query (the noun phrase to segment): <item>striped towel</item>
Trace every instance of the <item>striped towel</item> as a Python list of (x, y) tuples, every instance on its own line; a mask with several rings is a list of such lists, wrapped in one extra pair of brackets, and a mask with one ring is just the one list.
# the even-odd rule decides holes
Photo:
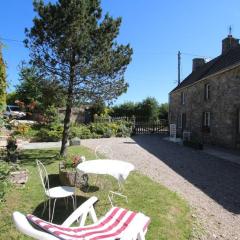
[(122, 208), (113, 207), (101, 220), (94, 224), (82, 227), (65, 227), (47, 222), (32, 215), (27, 215), (27, 219), (32, 223), (36, 225), (45, 231), (51, 234), (60, 239), (65, 240), (116, 240), (120, 239), (122, 235), (132, 221), (140, 214), (143, 221), (143, 231), (145, 231), (150, 221), (149, 217), (146, 216), (140, 213), (133, 212)]

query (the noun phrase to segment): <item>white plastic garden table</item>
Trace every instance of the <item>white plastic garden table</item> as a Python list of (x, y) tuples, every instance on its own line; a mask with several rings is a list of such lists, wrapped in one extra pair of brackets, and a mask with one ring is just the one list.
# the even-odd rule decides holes
[(77, 170), (87, 174), (108, 175), (110, 175), (114, 177), (118, 182), (119, 187), (119, 191), (117, 192), (113, 191), (109, 191), (109, 193), (108, 197), (111, 204), (113, 207), (113, 203), (112, 201), (113, 195), (117, 195), (123, 197), (127, 200), (127, 196), (124, 195), (120, 192), (123, 188), (123, 184), (130, 172), (134, 170), (134, 165), (130, 163), (118, 160), (106, 159), (100, 159), (98, 160), (94, 160), (86, 161), (81, 163), (77, 166)]

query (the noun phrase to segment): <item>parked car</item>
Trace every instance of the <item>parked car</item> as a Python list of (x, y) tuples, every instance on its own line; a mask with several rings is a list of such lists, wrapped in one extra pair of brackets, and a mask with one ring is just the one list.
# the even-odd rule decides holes
[(13, 118), (22, 118), (26, 116), (26, 113), (21, 111), (19, 107), (14, 105), (7, 105), (6, 110), (4, 114), (6, 117)]

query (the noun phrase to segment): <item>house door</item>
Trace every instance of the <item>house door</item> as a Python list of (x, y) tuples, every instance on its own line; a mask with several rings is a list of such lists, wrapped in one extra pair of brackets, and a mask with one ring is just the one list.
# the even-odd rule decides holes
[(236, 136), (235, 140), (236, 138), (235, 142), (236, 148), (240, 149), (240, 108), (238, 108), (236, 112), (237, 112), (236, 123)]
[(182, 130), (183, 132), (186, 128), (186, 113), (182, 113)]

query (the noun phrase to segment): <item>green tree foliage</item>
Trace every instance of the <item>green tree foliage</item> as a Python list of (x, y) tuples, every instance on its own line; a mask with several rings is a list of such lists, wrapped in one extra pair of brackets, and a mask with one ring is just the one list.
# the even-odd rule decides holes
[(126, 117), (130, 117), (134, 116), (143, 121), (153, 121), (163, 119), (167, 120), (168, 118), (168, 103), (159, 104), (156, 99), (152, 97), (149, 97), (138, 103), (131, 102), (131, 101), (118, 105), (112, 107), (113, 112), (112, 110), (111, 116), (115, 116), (118, 117), (122, 116)]
[(107, 14), (102, 17), (102, 10), (100, 4), (100, 0), (59, 0), (54, 3), (50, 3), (44, 4), (43, 0), (34, 0), (34, 9), (37, 14), (33, 21), (33, 26), (30, 30), (26, 30), (26, 34), (27, 38), (25, 42), (27, 47), (31, 50), (31, 55), (32, 63), (40, 68), (42, 73), (50, 77), (54, 75), (67, 90), (67, 100), (61, 151), (61, 155), (66, 155), (66, 144), (69, 136), (70, 118), (72, 108), (76, 99), (84, 101), (82, 102), (97, 100), (111, 101), (127, 90), (128, 84), (125, 82), (124, 75), (126, 69), (131, 60), (132, 50), (129, 45), (119, 45), (116, 40), (121, 23), (121, 18), (114, 19)]
[(106, 103), (105, 105), (104, 101), (99, 101), (94, 103), (93, 103), (90, 110), (91, 110), (91, 114), (94, 115), (96, 114), (99, 115), (103, 114), (106, 107)]
[(16, 100), (18, 100), (18, 97), (16, 91), (14, 91), (10, 93), (7, 93), (6, 100), (7, 105), (14, 105)]
[(160, 105), (159, 108), (159, 119), (163, 119), (168, 120), (168, 119), (169, 104), (168, 103), (164, 103)]
[(112, 115), (117, 116), (124, 116), (129, 117), (136, 116), (137, 112), (136, 111), (137, 104), (133, 103), (135, 102), (127, 101), (129, 102), (126, 102), (120, 105), (113, 106), (113, 111)]
[(16, 96), (13, 95), (14, 98), (23, 102), (27, 105), (33, 103), (31, 102), (36, 102), (36, 110), (45, 113), (46, 109), (51, 106), (60, 107), (64, 106), (65, 102), (65, 95), (66, 91), (65, 90), (54, 77), (49, 79), (42, 75), (37, 67), (31, 66), (27, 66), (23, 64), (20, 69), (20, 84), (16, 88)]
[(159, 105), (156, 99), (152, 97), (149, 97), (145, 99), (140, 103), (138, 104), (137, 109), (138, 116), (142, 116), (147, 121), (154, 121), (158, 119), (159, 107)]
[(50, 105), (52, 106), (48, 106), (46, 109), (44, 116), (46, 117), (47, 121), (50, 125), (53, 124), (59, 124), (60, 122), (60, 120), (59, 116), (58, 111), (54, 105)]
[(6, 89), (7, 85), (6, 78), (6, 68), (2, 55), (1, 46), (2, 46), (0, 41), (0, 112), (1, 112), (5, 109), (6, 103)]

